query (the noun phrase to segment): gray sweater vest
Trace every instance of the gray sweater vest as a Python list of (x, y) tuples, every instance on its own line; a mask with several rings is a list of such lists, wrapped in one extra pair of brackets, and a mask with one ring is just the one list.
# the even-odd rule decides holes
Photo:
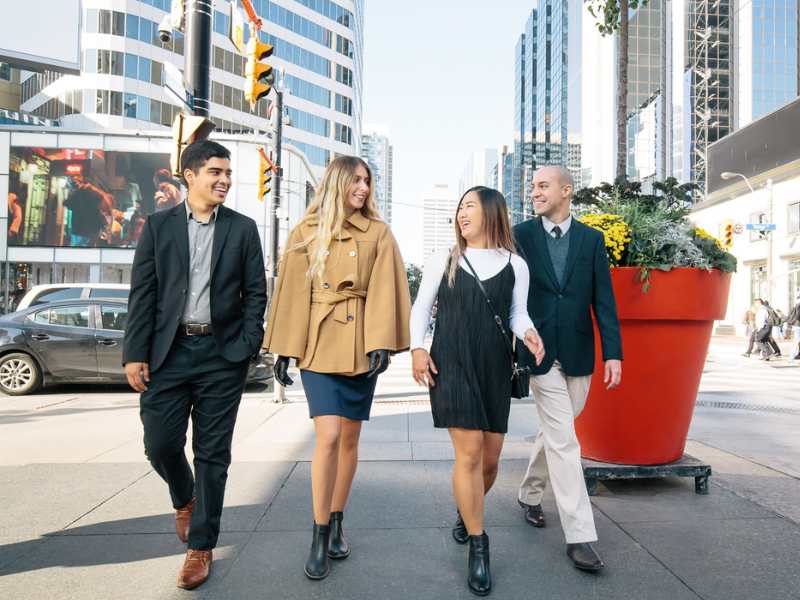
[(557, 240), (552, 234), (545, 232), (545, 236), (549, 253), (559, 286), (563, 285), (564, 272), (566, 267), (567, 258), (569, 247), (569, 241), (571, 228)]

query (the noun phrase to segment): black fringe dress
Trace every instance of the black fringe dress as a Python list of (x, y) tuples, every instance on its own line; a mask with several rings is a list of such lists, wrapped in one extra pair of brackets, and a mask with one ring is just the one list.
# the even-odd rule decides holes
[[(430, 354), (438, 371), (434, 387), (429, 389), (434, 426), (438, 428), (461, 428), (506, 434), (510, 409), (512, 364), (508, 345), (493, 318), (493, 314), (473, 276), (463, 268), (458, 267), (453, 288), (448, 285), (446, 270), (439, 287), (436, 326)], [(509, 320), (515, 276), (510, 260), (505, 267), (494, 276), (482, 281), (494, 308), (510, 335)]]

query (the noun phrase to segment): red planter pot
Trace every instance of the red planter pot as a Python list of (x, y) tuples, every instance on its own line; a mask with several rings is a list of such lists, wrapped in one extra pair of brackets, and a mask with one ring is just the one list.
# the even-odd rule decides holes
[(651, 288), (643, 294), (638, 267), (611, 268), (612, 279), (620, 321), (624, 357), (622, 383), (616, 390), (607, 391), (603, 381), (604, 368), (597, 329), (596, 365), (586, 406), (575, 424), (584, 457), (609, 463), (647, 465), (671, 463), (682, 457), (715, 319), (722, 319), (726, 311), (731, 274), (687, 268), (651, 272)]

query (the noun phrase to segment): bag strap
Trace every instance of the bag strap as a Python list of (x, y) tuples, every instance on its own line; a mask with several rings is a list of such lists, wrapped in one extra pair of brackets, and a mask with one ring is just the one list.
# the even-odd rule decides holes
[(502, 323), (502, 320), (496, 312), (490, 299), (481, 281), (466, 255), (463, 255), (464, 260), (472, 274), (478, 286), (486, 301), (493, 318), (503, 337), (511, 354), (512, 360), (512, 365), (514, 362), (514, 346)]

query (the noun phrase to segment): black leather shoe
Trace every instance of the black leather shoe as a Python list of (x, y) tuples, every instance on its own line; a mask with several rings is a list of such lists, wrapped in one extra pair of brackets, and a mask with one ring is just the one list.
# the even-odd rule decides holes
[(604, 564), (590, 543), (577, 543), (575, 544), (567, 544), (567, 555), (573, 562), (575, 567), (582, 570), (594, 572), (600, 571), (604, 566)]
[(480, 596), (485, 596), (490, 593), (492, 583), (490, 569), (489, 542), (488, 537), (485, 532), (483, 534), (475, 536), (469, 535), (468, 582), (469, 589), (474, 594)]
[(330, 527), (330, 539), (327, 553), (329, 558), (337, 560), (347, 558), (350, 554), (350, 546), (344, 538), (342, 528), (343, 512), (332, 512), (329, 523)]
[(312, 538), (312, 543), (308, 558), (304, 567), (304, 572), (309, 579), (316, 580), (321, 580), (328, 576), (330, 569), (330, 564), (327, 552), (329, 544), (330, 530), (330, 525), (321, 525), (314, 523)]
[(543, 511), (540, 504), (534, 505), (529, 505), (518, 499), (518, 502), (525, 512), (525, 520), (531, 525), (538, 528), (542, 528), (546, 525)]
[(455, 541), (460, 544), (466, 544), (469, 540), (469, 535), (459, 511), (457, 514), (457, 520), (452, 530), (452, 535)]

